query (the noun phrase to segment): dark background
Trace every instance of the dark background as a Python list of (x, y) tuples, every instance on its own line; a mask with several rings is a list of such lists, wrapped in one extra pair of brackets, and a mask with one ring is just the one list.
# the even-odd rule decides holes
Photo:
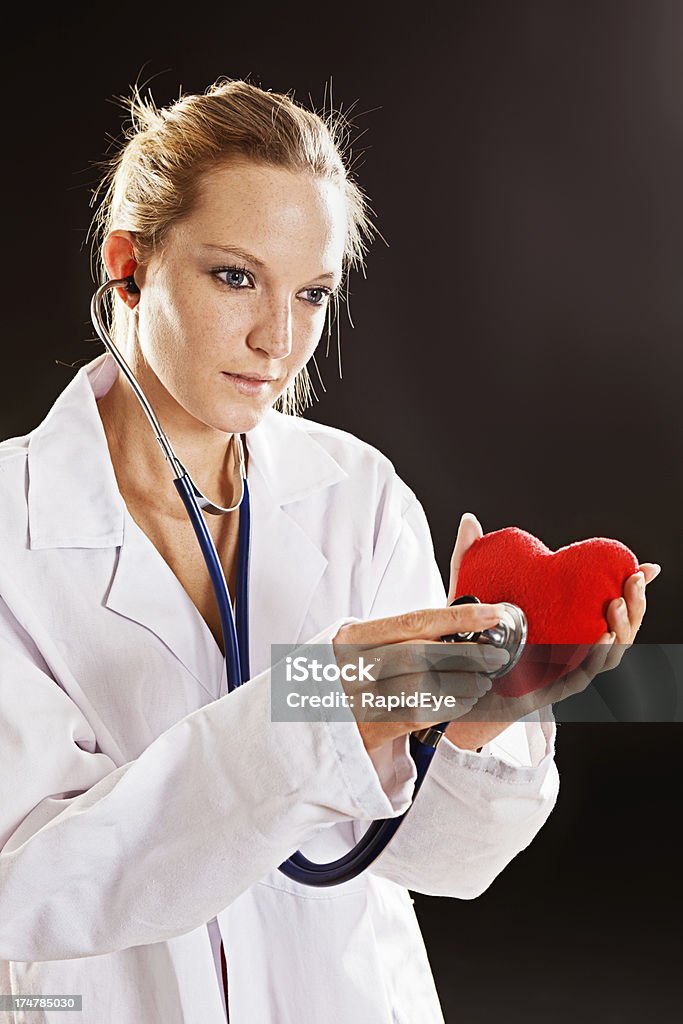
[[(615, 536), (664, 570), (652, 587), (642, 643), (681, 643), (681, 389), (683, 314), (683, 2), (652, 0), (501, 2), (407, 6), (404, 15), (381, 5), (282, 6), (214, 5), (187, 8), (183, 21), (164, 6), (122, 6), (77, 18), (67, 7), (5, 25), (2, 168), (4, 371), (0, 385), (0, 436), (20, 434), (35, 426), (74, 373), (54, 361), (80, 365), (102, 350), (90, 328), (89, 198), (110, 139), (121, 134), (121, 112), (111, 99), (148, 78), (161, 105), (184, 91), (201, 91), (219, 76), (242, 77), (323, 107), (326, 90), (345, 111), (355, 104), (357, 170), (383, 236), (369, 254), (367, 280), (356, 274), (350, 291), (354, 330), (343, 312), (341, 323), (343, 379), (338, 378), (336, 345), (317, 359), (326, 387), (309, 416), (351, 431), (386, 452), (426, 508), (444, 578), (460, 514), (474, 510), (487, 530), (518, 524), (554, 548), (593, 535)], [(679, 1020), (679, 853), (673, 827), (680, 815), (678, 725), (619, 724), (559, 726), (557, 758), (562, 781), (558, 805), (539, 836), (476, 901), (414, 897), (448, 1022), (630, 1022)]]

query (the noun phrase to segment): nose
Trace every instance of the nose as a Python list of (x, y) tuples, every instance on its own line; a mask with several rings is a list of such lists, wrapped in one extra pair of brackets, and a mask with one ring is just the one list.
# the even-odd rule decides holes
[(285, 300), (271, 302), (263, 307), (261, 314), (252, 325), (248, 337), (248, 344), (253, 349), (260, 349), (268, 354), (271, 359), (284, 359), (292, 352), (292, 311), (290, 302)]

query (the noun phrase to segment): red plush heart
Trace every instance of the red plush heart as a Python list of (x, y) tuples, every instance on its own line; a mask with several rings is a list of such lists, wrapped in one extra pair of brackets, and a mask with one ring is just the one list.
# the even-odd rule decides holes
[(474, 543), (465, 554), (458, 575), (456, 597), (471, 593), (485, 603), (509, 602), (517, 605), (526, 613), (528, 628), (527, 645), (518, 665), (494, 683), (494, 691), (504, 696), (520, 696), (553, 682), (578, 666), (584, 659), (590, 647), (609, 628), (605, 615), (610, 601), (621, 596), (625, 580), (638, 570), (638, 562), (631, 550), (616, 540), (597, 538), (574, 543), (553, 552), (535, 537), (516, 527), (509, 527), (485, 535)]

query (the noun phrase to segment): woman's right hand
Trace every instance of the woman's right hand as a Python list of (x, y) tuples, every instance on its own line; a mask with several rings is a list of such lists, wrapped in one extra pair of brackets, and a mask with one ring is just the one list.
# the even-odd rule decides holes
[(351, 623), (341, 627), (332, 642), (338, 667), (357, 663), (361, 654), (365, 663), (376, 662), (371, 691), (375, 695), (437, 694), (441, 691), (456, 698), (455, 707), (443, 703), (434, 714), (424, 710), (420, 720), (398, 721), (410, 713), (408, 708), (400, 714), (395, 711), (382, 711), (380, 719), (370, 721), (367, 709), (361, 706), (361, 693), (370, 692), (367, 683), (361, 691), (358, 685), (342, 681), (345, 691), (354, 700), (350, 702), (364, 746), (371, 752), (396, 737), (466, 715), (481, 696), (491, 688), (491, 675), (509, 661), (508, 652), (491, 646), (467, 642), (450, 643), (439, 639), (449, 634), (481, 631), (496, 625), (502, 616), (502, 605), (464, 604), (445, 608), (421, 609), (386, 618)]

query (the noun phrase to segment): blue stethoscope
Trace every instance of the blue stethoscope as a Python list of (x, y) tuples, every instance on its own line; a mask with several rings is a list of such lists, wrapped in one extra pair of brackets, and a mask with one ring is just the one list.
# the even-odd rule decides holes
[[(219, 611), (227, 668), (228, 692), (249, 680), (248, 585), (250, 538), (250, 498), (241, 436), (237, 437), (242, 492), (239, 501), (229, 509), (215, 505), (198, 489), (175, 453), (142, 389), (108, 333), (102, 317), (101, 302), (106, 292), (115, 287), (137, 294), (138, 289), (132, 277), (106, 281), (94, 293), (91, 303), (91, 318), (97, 334), (120, 368), (141, 404), (174, 475), (174, 483), (191, 521), (210, 576)], [(278, 867), (280, 871), (297, 882), (316, 887), (330, 886), (350, 880), (368, 867), (389, 843), (409, 811), (410, 806), (401, 816), (372, 822), (356, 846), (337, 860), (324, 864), (314, 863), (297, 851)], [(237, 586), (234, 616), (222, 565), (202, 513), (221, 515), (238, 508), (240, 512), (238, 541)], [(459, 642), (474, 640), (505, 648), (510, 653), (510, 661), (505, 667), (492, 675), (499, 676), (510, 670), (520, 657), (526, 636), (526, 622), (523, 612), (514, 605), (506, 605), (507, 616), (495, 628), (478, 633), (454, 634), (441, 640)], [(412, 799), (416, 796), (426, 776), (438, 745), (448, 724), (443, 723), (410, 733), (410, 752), (417, 770)], [(478, 601), (467, 594), (452, 604)]]

